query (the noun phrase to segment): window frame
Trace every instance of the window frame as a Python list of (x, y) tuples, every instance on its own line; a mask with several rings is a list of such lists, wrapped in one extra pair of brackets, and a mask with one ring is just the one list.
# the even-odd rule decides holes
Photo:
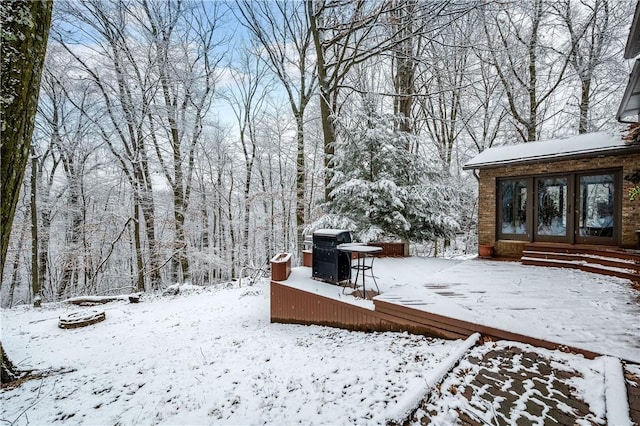
[[(621, 239), (622, 200), (623, 194), (622, 169), (600, 169), (594, 170), (575, 172), (576, 199), (575, 218), (575, 242), (578, 244), (618, 245)], [(580, 206), (577, 205), (580, 200), (579, 187), (580, 189), (580, 178), (587, 176), (601, 176), (604, 175), (613, 175), (614, 192), (613, 209), (613, 222), (612, 237), (590, 236), (580, 236), (579, 221)]]
[[(576, 170), (564, 173), (554, 172), (537, 174), (515, 175), (495, 178), (495, 240), (506, 240), (528, 242), (564, 242), (571, 244), (617, 245), (621, 242), (622, 230), (622, 206), (623, 194), (622, 169), (618, 167), (611, 168)], [(581, 176), (613, 174), (616, 191), (614, 195), (614, 218), (613, 237), (579, 236), (578, 209), (579, 196), (578, 192)], [(567, 237), (537, 235), (534, 228), (538, 221), (538, 196), (537, 183), (538, 179), (545, 179), (555, 177), (566, 177), (568, 186), (567, 195)], [(502, 232), (503, 227), (502, 206), (503, 195), (502, 182), (525, 181), (527, 190), (526, 225), (526, 233), (520, 234), (506, 233)]]
[[(533, 196), (532, 192), (533, 186), (533, 177), (529, 176), (509, 176), (511, 177), (498, 178), (496, 181), (496, 233), (497, 239), (505, 240), (524, 241), (531, 241), (533, 226)], [(526, 207), (525, 211), (526, 217), (526, 232), (522, 234), (514, 233), (507, 233), (503, 232), (503, 217), (502, 213), (503, 199), (503, 184), (508, 182), (525, 182), (525, 186), (527, 191), (526, 200)]]
[[(577, 172), (543, 174), (545, 175), (536, 175), (533, 180), (533, 190), (535, 194), (533, 215), (535, 215), (533, 222), (537, 225), (534, 229), (533, 237), (532, 241), (543, 242), (553, 242), (575, 244), (575, 216), (574, 212), (575, 194), (575, 177)], [(566, 206), (565, 215), (566, 224), (565, 228), (566, 232), (565, 235), (541, 234), (538, 233), (538, 226), (540, 222), (539, 195), (539, 182), (547, 179), (566, 179), (566, 187), (565, 202)]]

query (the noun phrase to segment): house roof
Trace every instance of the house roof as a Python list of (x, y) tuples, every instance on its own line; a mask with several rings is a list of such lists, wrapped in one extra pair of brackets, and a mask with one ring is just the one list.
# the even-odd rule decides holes
[(640, 113), (640, 59), (636, 59), (633, 69), (629, 77), (629, 81), (626, 88), (616, 117), (618, 121), (624, 121), (624, 117), (635, 116), (634, 123)]
[(637, 56), (640, 52), (640, 0), (636, 5), (634, 16), (627, 41), (624, 54), (624, 59), (631, 59)]
[(635, 152), (640, 152), (640, 145), (627, 143), (623, 140), (620, 134), (607, 132), (599, 132), (580, 135), (567, 138), (488, 148), (479, 154), (465, 164), (462, 169), (477, 169), (497, 167), (507, 165), (558, 161), (573, 158), (584, 158), (605, 155), (621, 154)]
[[(631, 122), (624, 118), (631, 116), (635, 116), (632, 122), (638, 122), (638, 117), (640, 114), (640, 60), (636, 59), (633, 69), (630, 75), (629, 80), (616, 116), (616, 119), (621, 122)], [(624, 59), (632, 59), (640, 54), (640, 1), (638, 1), (636, 6), (624, 53)]]

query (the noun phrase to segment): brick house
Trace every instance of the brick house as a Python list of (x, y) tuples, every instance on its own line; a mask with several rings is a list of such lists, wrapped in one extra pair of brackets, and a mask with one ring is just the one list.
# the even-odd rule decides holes
[(636, 6), (625, 49), (624, 59), (636, 59), (615, 118), (622, 123), (631, 123), (627, 137), (603, 133), (584, 134), (565, 139), (489, 148), (468, 162), (463, 168), (479, 170), (479, 184), (478, 235), (479, 245), (493, 246), (495, 255), (502, 257), (520, 257), (531, 252), (527, 247), (533, 244), (564, 246), (567, 251), (582, 250), (568, 247), (581, 245), (640, 249), (640, 200), (631, 201), (627, 195), (640, 181), (640, 1)]
[(562, 139), (491, 148), (484, 151), (464, 165), (464, 169), (479, 170), (479, 218), (478, 223), (479, 245), (494, 245), (494, 254), (499, 257), (520, 257), (527, 244), (540, 242), (562, 245), (596, 245), (629, 248), (635, 247), (637, 243), (636, 230), (640, 230), (640, 201), (629, 201), (628, 193), (634, 177), (640, 175), (640, 142), (623, 140), (621, 136), (608, 133), (592, 133)]

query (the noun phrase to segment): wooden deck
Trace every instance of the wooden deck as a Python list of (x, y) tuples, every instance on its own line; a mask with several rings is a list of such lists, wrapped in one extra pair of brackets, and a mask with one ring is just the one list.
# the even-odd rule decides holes
[(334, 299), (311, 293), (271, 280), (270, 301), (271, 321), (281, 323), (292, 323), (310, 325), (322, 325), (360, 331), (401, 331), (397, 324), (384, 319), (374, 311), (355, 305), (341, 302)]
[(402, 331), (449, 339), (463, 339), (478, 331), (484, 338), (491, 340), (506, 340), (517, 341), (549, 349), (557, 349), (582, 354), (588, 358), (594, 358), (601, 354), (579, 348), (568, 346), (559, 342), (552, 342), (504, 330), (429, 312), (418, 307), (419, 303), (399, 298), (395, 300), (373, 300), (373, 310), (302, 290), (277, 281), (271, 281), (271, 321), (278, 323), (290, 323), (310, 325), (314, 324), (359, 331)]

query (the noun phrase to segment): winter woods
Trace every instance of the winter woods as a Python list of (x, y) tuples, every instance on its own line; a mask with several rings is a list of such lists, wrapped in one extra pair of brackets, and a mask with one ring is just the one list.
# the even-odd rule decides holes
[(204, 284), (237, 278), (245, 265), (260, 265), (276, 252), (287, 251), (299, 257), (305, 230), (323, 222), (350, 228), (361, 240), (388, 239), (433, 244), (454, 239), (456, 231), (473, 237), (475, 177), (460, 171), (466, 159), (489, 146), (544, 139), (615, 127), (613, 113), (628, 71), (620, 59), (634, 4), (625, 0), (495, 2), (398, 0), (390, 1), (239, 1), (233, 2), (120, 0), (55, 2), (29, 163), (22, 187), (12, 191), (19, 197), (2, 278), (2, 305), (32, 301), (31, 283), (36, 279), (45, 301), (79, 295), (160, 289), (178, 281)]

